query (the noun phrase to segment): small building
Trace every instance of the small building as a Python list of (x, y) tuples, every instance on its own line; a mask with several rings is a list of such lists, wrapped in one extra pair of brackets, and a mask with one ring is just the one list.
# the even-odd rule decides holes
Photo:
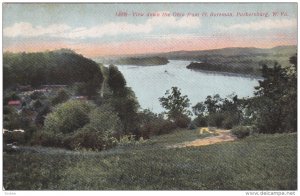
[(9, 106), (13, 107), (18, 109), (21, 108), (22, 104), (20, 100), (10, 100), (8, 103)]

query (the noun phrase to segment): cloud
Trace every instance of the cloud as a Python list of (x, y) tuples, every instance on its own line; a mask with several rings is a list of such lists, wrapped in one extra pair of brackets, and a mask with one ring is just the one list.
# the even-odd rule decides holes
[(263, 20), (252, 22), (240, 24), (235, 24), (228, 26), (219, 26), (219, 29), (226, 30), (255, 30), (253, 31), (260, 30), (281, 29), (290, 28), (296, 28), (297, 26), (297, 20), (295, 19), (290, 19), (292, 20), (286, 19), (278, 19), (274, 20), (268, 19), (264, 19), (266, 20)]
[(3, 31), (3, 35), (7, 37), (16, 37), (20, 36), (27, 37), (34, 37), (44, 35), (51, 35), (60, 34), (72, 28), (67, 25), (63, 24), (53, 24), (46, 27), (38, 26), (32, 26), (32, 24), (24, 22), (19, 22), (21, 23), (16, 23), (13, 25), (4, 29)]
[(199, 17), (184, 17), (178, 18), (171, 16), (167, 17), (159, 16), (150, 18), (144, 23), (140, 24), (136, 24), (125, 22), (112, 22), (101, 25), (94, 26), (90, 27), (84, 27), (72, 28), (65, 24), (53, 24), (46, 27), (38, 26), (33, 26), (32, 24), (24, 22), (16, 23), (9, 27), (4, 28), (3, 32), (4, 36), (9, 37), (27, 37), (46, 36), (68, 38), (73, 39), (82, 38), (99, 38), (105, 36), (115, 36), (121, 34), (133, 34), (144, 33), (146, 34), (158, 30), (172, 28), (198, 28), (201, 24)]

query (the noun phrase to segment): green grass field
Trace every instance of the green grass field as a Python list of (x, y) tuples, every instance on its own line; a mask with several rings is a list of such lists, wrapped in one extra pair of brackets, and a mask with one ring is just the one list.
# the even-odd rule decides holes
[(110, 150), (99, 152), (92, 152), (88, 151), (82, 152), (69, 151), (58, 149), (34, 147), (34, 152), (4, 153), (3, 166), (4, 171), (3, 175), (4, 187), (7, 190), (89, 190), (205, 190), (279, 190), (293, 190), (297, 189), (297, 134), (281, 134), (252, 136), (242, 140), (199, 147), (181, 148), (167, 148), (165, 147), (186, 141), (190, 141), (205, 136), (200, 136), (194, 131), (180, 130), (170, 134), (151, 138), (152, 139), (134, 144), (122, 145)]

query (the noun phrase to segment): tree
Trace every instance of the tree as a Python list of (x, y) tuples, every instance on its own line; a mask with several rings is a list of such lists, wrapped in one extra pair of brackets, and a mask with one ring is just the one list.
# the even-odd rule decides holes
[(220, 102), (222, 102), (222, 100), (219, 94), (214, 95), (213, 97), (209, 95), (209, 97), (208, 95), (204, 103), (206, 105), (208, 113), (210, 114), (215, 113), (220, 109)]
[(57, 93), (57, 95), (53, 98), (52, 103), (54, 105), (58, 105), (56, 104), (62, 103), (68, 100), (70, 97), (67, 91), (63, 89), (60, 89)]
[(291, 131), (297, 131), (297, 81), (296, 68), (297, 64), (296, 61), (297, 57), (291, 57), (290, 62), (293, 63), (290, 67), (284, 68), (277, 63), (276, 62), (272, 68), (270, 68), (263, 64), (262, 70), (262, 74), (265, 80), (260, 81), (255, 93), (256, 97), (253, 100), (252, 106), (256, 112), (257, 125), (260, 132), (267, 133), (271, 133)]
[(123, 127), (123, 132), (126, 134), (131, 134), (136, 133), (138, 128), (139, 128), (138, 113), (139, 104), (136, 98), (134, 93), (130, 88), (126, 87), (122, 90), (124, 92), (119, 95), (114, 94), (109, 100), (106, 100), (111, 103), (118, 115), (122, 123)]
[(184, 116), (182, 115), (187, 116), (191, 114), (191, 113), (188, 109), (190, 105), (189, 101), (190, 101), (187, 96), (188, 95), (182, 95), (179, 88), (177, 87), (172, 87), (171, 89), (171, 93), (168, 89), (167, 92), (166, 90), (165, 97), (160, 97), (159, 100), (162, 106), (163, 107), (167, 110), (167, 114), (168, 118), (172, 120), (176, 120), (178, 118)]
[(120, 94), (124, 92), (124, 89), (126, 85), (126, 81), (123, 75), (118, 69), (116, 66), (112, 65), (109, 66), (109, 71), (108, 84), (110, 88), (113, 92), (115, 94)]

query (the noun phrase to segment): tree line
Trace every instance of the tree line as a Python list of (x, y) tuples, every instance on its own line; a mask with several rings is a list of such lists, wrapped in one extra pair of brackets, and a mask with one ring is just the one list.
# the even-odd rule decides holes
[[(284, 67), (275, 62), (272, 67), (262, 64), (261, 70), (263, 79), (259, 81), (259, 85), (255, 88), (254, 97), (250, 98), (238, 98), (238, 96), (234, 94), (226, 98), (222, 98), (218, 94), (207, 96), (206, 100), (198, 103), (191, 108), (196, 117), (191, 124), (194, 127), (210, 126), (228, 129), (235, 128), (236, 132), (247, 132), (244, 134), (249, 134), (249, 131), (255, 131), (261, 133), (272, 133), (293, 132), (297, 132), (297, 55), (290, 57), (290, 66)], [(167, 91), (166, 96), (159, 99), (163, 107), (167, 110), (167, 114), (170, 119), (176, 120), (183, 118), (188, 119), (190, 113), (188, 109), (190, 105), (187, 96), (181, 95), (180, 90), (176, 87), (172, 87), (172, 92)], [(246, 126), (247, 128), (240, 126)]]

